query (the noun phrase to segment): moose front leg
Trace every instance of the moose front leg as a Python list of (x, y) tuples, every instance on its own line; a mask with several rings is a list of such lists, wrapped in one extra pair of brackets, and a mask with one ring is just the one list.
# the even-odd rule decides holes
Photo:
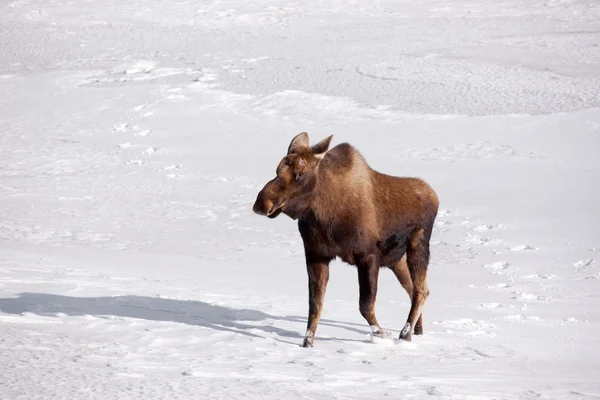
[(309, 291), (309, 310), (307, 328), (302, 347), (313, 347), (314, 340), (317, 327), (322, 311), (324, 297), (329, 277), (329, 260), (315, 260), (307, 257), (307, 267)]
[(375, 313), (375, 306), (378, 282), (379, 266), (375, 256), (368, 256), (364, 263), (358, 263), (357, 268), (358, 274), (360, 295), (359, 304), (359, 309), (361, 314), (365, 319), (369, 325), (374, 335), (379, 336), (387, 336), (377, 321)]

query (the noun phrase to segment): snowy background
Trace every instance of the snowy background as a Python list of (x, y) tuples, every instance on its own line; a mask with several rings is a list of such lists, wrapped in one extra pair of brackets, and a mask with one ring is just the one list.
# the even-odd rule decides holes
[[(0, 399), (46, 399), (375, 398), (506, 399), (600, 399), (600, 3), (595, 0), (498, 1), (404, 0), (206, 1), (126, 0), (1, 0), (0, 5)], [(431, 294), (424, 310), (424, 334), (409, 343), (371, 343), (368, 327), (359, 313), (356, 269), (335, 261), (314, 349), (300, 349), (307, 313), (307, 281), (301, 241), (294, 222), (284, 216), (271, 221), (250, 211), (258, 190), (270, 179), (292, 136), (307, 130), (314, 142), (334, 133), (333, 145), (350, 141), (374, 168), (390, 174), (425, 178), (438, 192), (442, 205), (433, 236), (429, 283)], [(377, 306), (379, 323), (397, 337), (409, 309), (408, 297), (389, 270), (382, 271)]]

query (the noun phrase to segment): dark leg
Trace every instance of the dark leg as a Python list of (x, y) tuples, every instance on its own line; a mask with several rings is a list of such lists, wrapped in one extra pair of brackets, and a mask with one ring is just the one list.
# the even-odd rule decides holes
[[(412, 281), (406, 260), (406, 255), (404, 255), (401, 260), (398, 264), (391, 268), (400, 283), (407, 293), (412, 303), (413, 286)], [(422, 335), (423, 331), (422, 314), (421, 314), (418, 319), (415, 325), (414, 330), (414, 335)]]
[(324, 297), (329, 277), (329, 260), (321, 259), (312, 259), (307, 256), (307, 266), (309, 293), (309, 310), (307, 328), (302, 347), (313, 347), (314, 338), (319, 320), (321, 315)]
[(377, 321), (375, 313), (375, 304), (377, 292), (379, 267), (375, 256), (368, 256), (365, 262), (357, 265), (360, 292), (359, 307), (360, 313), (366, 320), (374, 334), (379, 335), (384, 335), (385, 333)]
[(411, 236), (407, 252), (407, 262), (413, 288), (411, 302), (411, 308), (405, 325), (400, 334), (400, 339), (410, 341), (425, 302), (429, 294), (429, 292), (426, 281), (427, 270), (429, 259), (429, 243), (424, 231), (421, 229)]

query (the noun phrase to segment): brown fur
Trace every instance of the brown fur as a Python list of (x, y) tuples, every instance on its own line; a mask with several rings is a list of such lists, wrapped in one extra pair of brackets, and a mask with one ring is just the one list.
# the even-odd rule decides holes
[(376, 319), (374, 307), (380, 266), (390, 268), (411, 298), (411, 307), (406, 324), (400, 335), (402, 339), (411, 340), (412, 333), (422, 334), (422, 308), (429, 294), (426, 281), (426, 274), (429, 261), (429, 243), (439, 204), (437, 196), (431, 187), (420, 179), (395, 177), (372, 170), (358, 151), (345, 142), (327, 151), (332, 136), (310, 147), (307, 133), (301, 133), (291, 141), (287, 154), (277, 167), (277, 176), (260, 191), (253, 208), (256, 213), (274, 218), (282, 212), (297, 221), (304, 244), (309, 284), (309, 311), (307, 331), (303, 346), (312, 346), (321, 311), (329, 274), (329, 262), (337, 257), (357, 267), (360, 290), (359, 310), (376, 334), (384, 334)]

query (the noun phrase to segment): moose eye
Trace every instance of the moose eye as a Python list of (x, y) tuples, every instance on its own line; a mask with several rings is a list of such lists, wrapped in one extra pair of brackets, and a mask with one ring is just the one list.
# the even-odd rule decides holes
[(304, 177), (305, 173), (301, 172), (299, 172), (298, 174), (297, 172), (296, 179), (296, 180), (300, 180)]

